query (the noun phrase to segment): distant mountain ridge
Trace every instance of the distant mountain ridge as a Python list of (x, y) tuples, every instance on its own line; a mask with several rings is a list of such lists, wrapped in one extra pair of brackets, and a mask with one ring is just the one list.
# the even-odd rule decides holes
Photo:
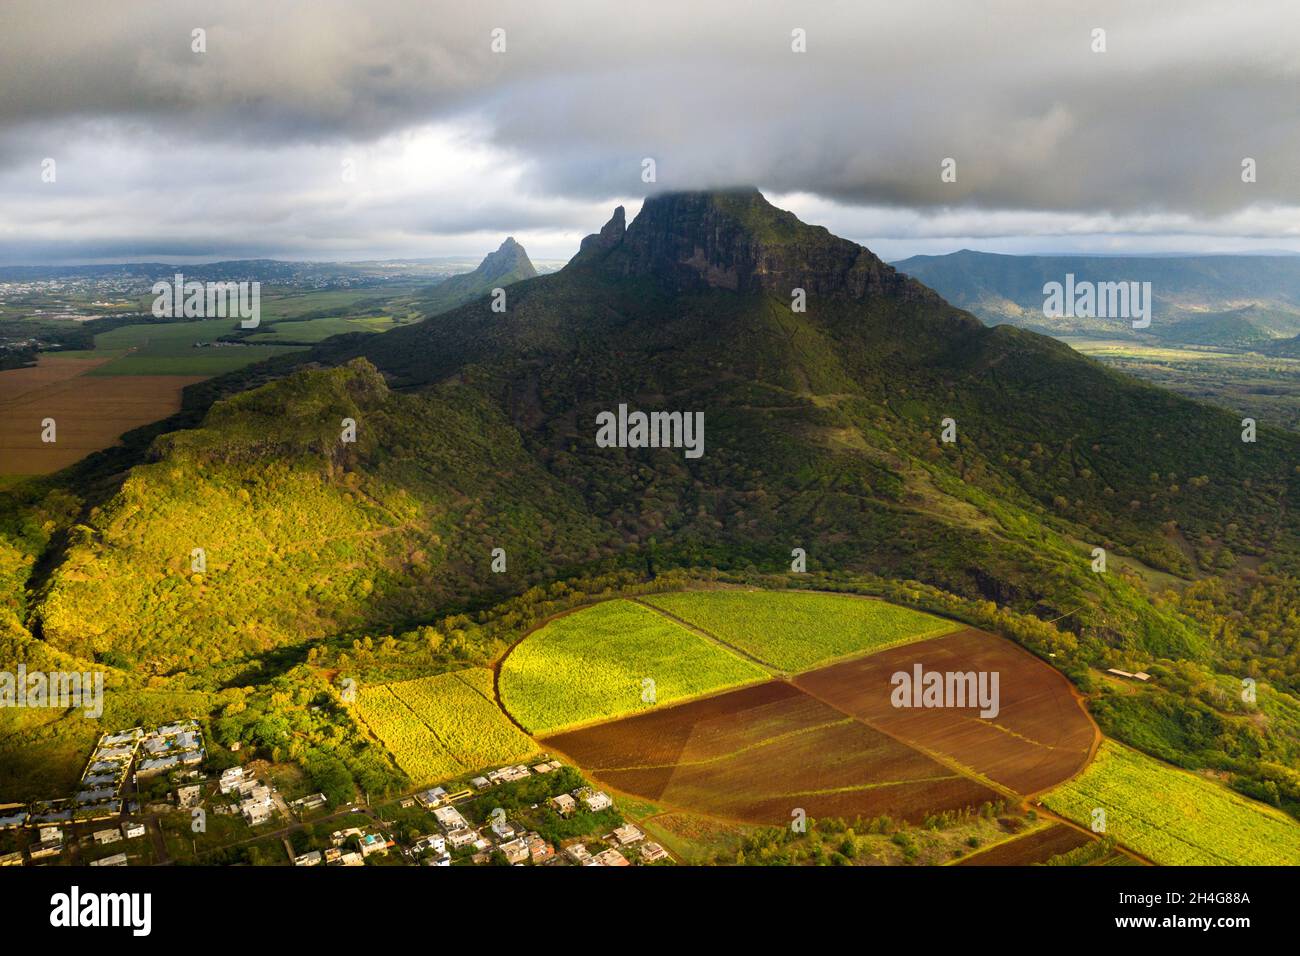
[(990, 324), (1012, 324), (1050, 334), (1085, 334), (1127, 337), (1136, 334), (1129, 324), (1119, 319), (1049, 318), (1043, 314), (1044, 283), (1062, 282), (1068, 273), (1078, 281), (1106, 282), (1123, 281), (1150, 282), (1154, 304), (1151, 326), (1143, 334), (1186, 344), (1251, 348), (1300, 333), (1300, 256), (1188, 256), (1184, 257), (1096, 256), (1014, 256), (964, 250), (944, 256), (916, 256), (893, 263), (894, 267), (930, 286), (951, 302), (969, 310)]

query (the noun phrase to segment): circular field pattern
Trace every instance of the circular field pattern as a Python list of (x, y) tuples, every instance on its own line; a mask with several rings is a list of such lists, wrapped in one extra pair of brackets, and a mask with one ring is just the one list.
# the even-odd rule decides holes
[[(939, 812), (1032, 795), (1058, 785), (1084, 769), (1100, 737), (1067, 679), (1047, 664), (1001, 637), (915, 613), (915, 640), (899, 633), (900, 607), (834, 595), (821, 611), (843, 601), (842, 613), (827, 625), (837, 634), (830, 654), (822, 654), (803, 606), (795, 626), (779, 620), (783, 604), (764, 593), (761, 610), (746, 622), (757, 631), (735, 641), (737, 623), (719, 626), (718, 608), (704, 608), (694, 619), (711, 621), (730, 641), (650, 602), (613, 601), (566, 616), (526, 638), (503, 662), (500, 683), (502, 705), (548, 749), (563, 754), (608, 787), (669, 807), (740, 822), (781, 825), (800, 809), (810, 817), (890, 817), (916, 822)], [(925, 673), (996, 677), (997, 707), (953, 699), (940, 706), (897, 706), (894, 675)], [(600, 707), (589, 706), (592, 690), (554, 678), (529, 688), (526, 677), (544, 668), (544, 658), (581, 662), (598, 676)], [(698, 690), (690, 698), (643, 700), (644, 679), (654, 680), (656, 659), (692, 676)], [(835, 662), (786, 677), (759, 656), (777, 644), (789, 660), (833, 656)], [(627, 646), (610, 641), (617, 614), (634, 625), (634, 666), (625, 666)], [(859, 655), (845, 657), (845, 626), (862, 625)], [(629, 608), (662, 613), (662, 626)], [(760, 633), (765, 613), (779, 642)], [(693, 602), (655, 602), (689, 612)], [(733, 612), (738, 592), (721, 592)], [(888, 620), (890, 628), (871, 630), (871, 620)], [(768, 678), (755, 682), (752, 671), (736, 663), (761, 670)], [(676, 691), (683, 685), (672, 675), (666, 683)], [(522, 650), (525, 667), (510, 665)]]

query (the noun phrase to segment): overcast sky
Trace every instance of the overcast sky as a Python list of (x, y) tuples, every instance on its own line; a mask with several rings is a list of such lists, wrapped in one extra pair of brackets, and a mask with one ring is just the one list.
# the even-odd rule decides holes
[[(1300, 250), (1300, 2), (1122, 2), (858, 2), (479, 0), (76, 3), (6, 0), (0, 6), (0, 263), (256, 257), (329, 259), (482, 255), (511, 233), (537, 258), (565, 258), (623, 202), (632, 213), (649, 190), (755, 184), (776, 202), (889, 258), (969, 247), (1001, 252)], [(655, 159), (657, 183), (642, 183), (642, 160)], [(940, 182), (945, 158), (956, 160), (956, 182)], [(1242, 160), (1256, 160), (1256, 182), (1242, 182)], [(806, 52), (791, 51), (794, 29), (806, 30)], [(206, 52), (193, 52), (195, 29), (205, 30)], [(496, 28), (504, 30), (505, 52), (491, 50)], [(1097, 28), (1105, 30), (1105, 52), (1093, 52)]]

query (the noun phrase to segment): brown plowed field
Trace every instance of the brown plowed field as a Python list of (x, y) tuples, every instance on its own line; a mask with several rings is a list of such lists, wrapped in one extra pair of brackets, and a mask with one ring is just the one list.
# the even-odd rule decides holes
[[(161, 419), (179, 410), (184, 386), (203, 380), (204, 376), (157, 375), (92, 377), (84, 374), (107, 360), (63, 358), (41, 355), (37, 366), (0, 372), (0, 475), (41, 474), (57, 471), (94, 452), (114, 445), (124, 432)], [(42, 419), (53, 418), (56, 424), (56, 442), (42, 443)]]
[[(812, 695), (900, 740), (948, 758), (1017, 793), (1027, 796), (1057, 785), (1080, 771), (1090, 759), (1097, 732), (1065, 677), (1016, 645), (978, 630), (967, 629), (957, 633), (888, 650), (799, 675), (793, 682)], [(891, 701), (891, 676), (900, 670), (910, 673), (918, 662), (927, 671), (998, 672), (1000, 676), (1000, 712), (992, 719), (980, 718), (978, 708), (895, 708)]]
[(609, 786), (650, 800), (734, 820), (775, 825), (786, 825), (797, 807), (812, 817), (890, 816), (915, 822), (939, 810), (978, 806), (999, 796), (995, 792), (782, 682), (773, 682), (543, 739), (546, 748), (564, 754)]
[(1055, 855), (1067, 852), (1088, 843), (1092, 838), (1086, 833), (1062, 824), (1055, 824), (1045, 828), (1000, 844), (962, 860), (956, 865), (971, 866), (1017, 866), (1043, 862)]

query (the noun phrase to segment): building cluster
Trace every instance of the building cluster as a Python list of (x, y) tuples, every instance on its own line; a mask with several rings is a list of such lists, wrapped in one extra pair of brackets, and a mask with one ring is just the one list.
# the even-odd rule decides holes
[[(35, 861), (62, 854), (64, 843), (62, 825), (120, 818), (124, 809), (124, 789), (134, 769), (135, 780), (201, 763), (206, 754), (201, 728), (193, 719), (148, 729), (137, 727), (106, 733), (100, 736), (83, 772), (77, 792), (72, 798), (39, 801), (29, 804), (0, 804), (0, 830), (29, 827), (38, 829), (38, 840), (28, 847), (28, 856)], [(101, 845), (145, 835), (143, 824), (127, 821), (118, 828), (105, 828), (92, 832), (93, 843)], [(97, 860), (94, 865), (115, 865)]]
[(424, 855), (424, 864), (434, 866), (450, 866), (452, 851), (466, 849), (472, 851), (471, 861), (477, 864), (488, 863), (495, 852), (500, 852), (509, 864), (544, 864), (555, 857), (555, 849), (535, 832), (524, 831), (506, 819), (503, 814), (497, 814), (490, 824), (480, 829), (471, 825), (456, 807), (447, 804), (433, 808), (433, 816), (443, 833), (420, 837), (410, 850), (414, 856)]
[(244, 766), (236, 766), (224, 770), (219, 778), (218, 787), (221, 794), (235, 797), (238, 811), (251, 827), (270, 821), (277, 813), (277, 802), (274, 788), (262, 781), (246, 775)]
[(81, 781), (81, 788), (74, 798), (74, 818), (81, 820), (105, 819), (120, 815), (122, 809), (121, 792), (133, 765), (137, 779), (150, 777), (163, 772), (200, 764), (206, 755), (201, 728), (195, 720), (189, 720), (160, 726), (148, 731), (138, 727), (106, 734), (101, 737), (89, 760)]
[[(633, 824), (623, 824), (601, 838), (608, 847), (593, 854), (584, 843), (576, 842), (560, 852), (537, 833), (507, 818), (503, 812), (494, 813), (490, 822), (480, 827), (473, 826), (454, 803), (497, 785), (555, 771), (563, 765), (552, 760), (529, 767), (520, 765), (501, 768), (469, 781), (472, 789), (450, 794), (444, 787), (435, 787), (416, 794), (413, 802), (432, 812), (440, 832), (419, 837), (408, 850), (411, 857), (422, 858), (425, 865), (450, 865), (454, 851), (470, 850), (472, 863), (489, 863), (498, 852), (509, 865), (546, 864), (564, 859), (579, 865), (630, 866), (629, 855), (644, 862), (655, 862), (669, 857), (660, 845), (645, 841), (645, 834)], [(568, 817), (582, 809), (594, 813), (610, 809), (615, 805), (607, 793), (585, 786), (550, 798), (546, 804), (561, 816)]]
[[(68, 842), (64, 828), (57, 825), (46, 825), (37, 827), (37, 839), (27, 847), (27, 856), (34, 862), (55, 858), (62, 854)], [(95, 847), (104, 847), (126, 840), (144, 838), (147, 833), (146, 824), (128, 819), (117, 826), (101, 828), (92, 832), (89, 839)], [(118, 853), (111, 856), (91, 861), (90, 866), (106, 866), (127, 865), (126, 853)], [(0, 866), (23, 864), (23, 855), (21, 851), (14, 851), (0, 856)]]
[(483, 791), (500, 784), (515, 782), (526, 778), (534, 774), (545, 774), (559, 769), (562, 765), (558, 761), (552, 760), (532, 766), (531, 772), (526, 765), (513, 765), (490, 771), (485, 775), (473, 778), (470, 782), (470, 786), (477, 791)]
[(206, 755), (201, 730), (196, 721), (191, 720), (161, 726), (152, 731), (145, 733), (140, 742), (141, 759), (137, 771), (137, 777), (146, 777), (183, 767), (192, 767), (200, 764)]
[[(507, 818), (504, 810), (494, 810), (488, 822), (475, 826), (455, 805), (493, 787), (560, 770), (560, 762), (549, 760), (532, 766), (514, 765), (493, 770), (472, 780), (469, 786), (452, 792), (441, 786), (429, 788), (401, 801), (403, 807), (418, 805), (432, 814), (438, 830), (417, 838), (401, 853), (412, 861), (434, 866), (450, 866), (454, 854), (479, 865), (502, 859), (510, 865), (565, 863), (596, 866), (627, 866), (634, 860), (650, 863), (667, 858), (668, 853), (633, 824), (626, 823), (601, 836), (593, 851), (584, 841), (556, 847), (525, 824)], [(136, 776), (179, 769), (200, 761), (205, 750), (198, 724), (188, 721), (146, 731), (138, 727), (101, 736), (83, 775), (81, 789), (74, 799), (31, 805), (0, 805), (0, 829), (27, 826), (39, 829), (38, 839), (26, 848), (32, 862), (59, 856), (65, 849), (65, 824), (121, 814), (123, 787), (134, 765)], [(252, 827), (282, 815), (327, 807), (325, 794), (310, 794), (286, 804), (273, 787), (240, 765), (221, 771), (214, 788), (227, 800), (217, 800), (216, 813), (241, 816)], [(370, 823), (367, 829), (352, 827), (333, 832), (329, 848), (311, 850), (293, 857), (294, 866), (362, 866), (372, 857), (386, 855), (396, 846), (392, 839)], [(597, 813), (614, 807), (610, 795), (587, 785), (549, 798), (545, 805), (566, 818), (581, 810)], [(147, 836), (146, 824), (127, 819), (114, 826), (78, 832), (85, 844), (100, 848)], [(178, 809), (189, 810), (202, 806), (206, 786), (197, 771), (172, 774)], [(92, 862), (97, 866), (127, 865), (127, 855), (120, 852)], [(21, 852), (0, 854), (0, 866), (23, 864), (25, 855)]]
[(304, 853), (294, 858), (294, 866), (332, 865), (337, 866), (361, 866), (370, 856), (386, 854), (395, 844), (382, 834), (353, 827), (336, 831), (331, 836), (331, 846), (323, 851), (315, 850)]
[(613, 801), (604, 791), (596, 791), (589, 787), (582, 787), (565, 794), (561, 794), (551, 798), (548, 804), (560, 815), (566, 817), (571, 815), (578, 809), (579, 805), (591, 812), (599, 812), (609, 809), (613, 806)]
[(574, 864), (584, 866), (631, 866), (630, 856), (637, 857), (644, 863), (654, 863), (668, 858), (668, 852), (658, 843), (646, 841), (644, 832), (634, 824), (627, 823), (602, 836), (602, 841), (610, 845), (605, 849), (593, 854), (584, 842), (575, 842), (564, 847), (564, 854)]

